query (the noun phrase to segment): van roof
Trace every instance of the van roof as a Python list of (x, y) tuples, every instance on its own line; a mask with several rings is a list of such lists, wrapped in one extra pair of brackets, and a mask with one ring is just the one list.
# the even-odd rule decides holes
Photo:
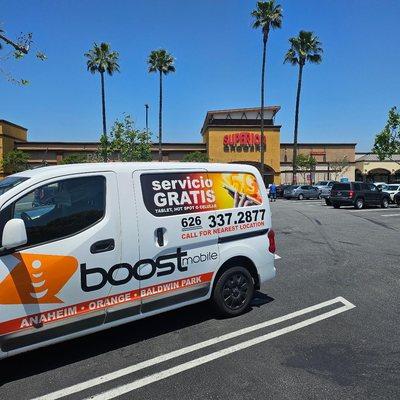
[(161, 171), (197, 169), (206, 169), (210, 171), (227, 171), (250, 172), (258, 171), (255, 167), (245, 164), (202, 163), (168, 162), (111, 162), (107, 163), (88, 163), (61, 165), (41, 167), (17, 173), (12, 175), (29, 178), (47, 178), (55, 175), (58, 176), (71, 173), (100, 172), (105, 172), (107, 171), (125, 173), (123, 172), (132, 172), (136, 170), (157, 170)]

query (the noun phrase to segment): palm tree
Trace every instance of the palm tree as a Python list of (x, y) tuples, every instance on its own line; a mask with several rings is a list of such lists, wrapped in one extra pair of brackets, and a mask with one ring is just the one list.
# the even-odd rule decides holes
[[(118, 63), (119, 53), (115, 51), (111, 51), (110, 44), (102, 42), (100, 45), (94, 44), (93, 48), (86, 53), (85, 52), (85, 57), (87, 57), (87, 70), (93, 74), (99, 71), (101, 79), (102, 112), (103, 134), (103, 139), (107, 137), (106, 121), (105, 100), (105, 93), (104, 74), (106, 73), (111, 76), (115, 72), (119, 72), (119, 65)], [(107, 154), (104, 155), (106, 162), (107, 160)]]
[(159, 49), (151, 52), (147, 60), (149, 73), (155, 72), (159, 72), (159, 133), (158, 137), (159, 145), (159, 161), (162, 161), (162, 111), (163, 99), (162, 78), (163, 74), (166, 75), (171, 72), (175, 72), (174, 57), (170, 54), (164, 49)]
[(298, 36), (289, 39), (290, 47), (285, 56), (284, 63), (289, 62), (290, 64), (299, 66), (298, 77), (295, 112), (294, 138), (293, 147), (293, 183), (296, 183), (297, 165), (298, 139), (298, 129), (299, 109), (303, 70), (305, 63), (308, 62), (317, 64), (321, 63), (323, 50), (322, 45), (317, 36), (315, 36), (313, 32), (304, 31), (300, 31)]
[(261, 109), (260, 113), (261, 121), (261, 148), (260, 153), (261, 173), (264, 180), (264, 151), (265, 149), (264, 142), (264, 90), (265, 74), (266, 50), (270, 29), (276, 29), (281, 28), (282, 22), (282, 9), (280, 5), (275, 3), (275, 0), (270, 0), (268, 1), (259, 1), (255, 10), (253, 10), (251, 14), (254, 19), (253, 28), (257, 29), (261, 27), (263, 38), (263, 54), (262, 61), (261, 84)]

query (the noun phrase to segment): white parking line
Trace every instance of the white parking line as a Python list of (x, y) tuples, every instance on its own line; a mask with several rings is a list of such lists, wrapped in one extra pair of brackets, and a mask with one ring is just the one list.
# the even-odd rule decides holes
[(400, 216), (400, 212), (396, 214), (381, 214), (382, 217), (398, 217)]
[(221, 357), (239, 350), (243, 349), (303, 327), (351, 309), (354, 305), (342, 297), (338, 297), (274, 319), (267, 321), (223, 335), (186, 347), (171, 352), (101, 376), (89, 380), (33, 399), (34, 400), (55, 400), (105, 383), (141, 370), (198, 350), (205, 348), (230, 339), (238, 337), (257, 330), (271, 326), (320, 309), (336, 303), (341, 302), (344, 306), (304, 321), (239, 344), (234, 346), (228, 347), (222, 350), (166, 370), (135, 381), (126, 385), (121, 386), (112, 390), (90, 398), (101, 399), (110, 399), (151, 383)]
[(345, 208), (342, 210), (347, 210), (347, 211), (356, 213), (363, 212), (388, 212), (388, 209), (376, 208), (370, 208), (358, 210), (356, 209), (345, 209)]
[(355, 306), (347, 301), (346, 304), (343, 306), (289, 326), (243, 342), (206, 355), (154, 374), (145, 377), (129, 383), (90, 397), (90, 400), (110, 400), (139, 388), (191, 369), (233, 353), (264, 342), (279, 336), (292, 332), (341, 313), (347, 311)]

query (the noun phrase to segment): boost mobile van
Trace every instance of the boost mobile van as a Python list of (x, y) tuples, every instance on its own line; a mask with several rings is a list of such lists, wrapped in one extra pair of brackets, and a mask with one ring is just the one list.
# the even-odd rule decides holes
[(0, 358), (97, 331), (166, 311), (210, 299), (221, 314), (228, 316), (238, 315), (248, 307), (255, 289), (263, 282), (275, 276), (274, 260), (275, 242), (266, 190), (256, 169), (246, 165), (175, 163), (100, 163), (45, 167), (12, 175), (0, 182), (0, 347)]

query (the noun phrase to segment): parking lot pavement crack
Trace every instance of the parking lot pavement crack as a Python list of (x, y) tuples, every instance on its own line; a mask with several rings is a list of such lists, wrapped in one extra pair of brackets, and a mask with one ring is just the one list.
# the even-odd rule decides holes
[(295, 211), (300, 214), (308, 220), (313, 224), (323, 240), (328, 247), (330, 251), (331, 258), (332, 258), (334, 263), (336, 264), (339, 262), (340, 258), (337, 250), (330, 239), (325, 232), (322, 227), (321, 221), (317, 220), (298, 210)]
[(355, 217), (368, 221), (374, 224), (387, 229), (392, 230), (397, 232), (400, 231), (398, 228), (388, 225), (385, 223), (380, 221), (376, 221), (376, 220), (352, 213)]

